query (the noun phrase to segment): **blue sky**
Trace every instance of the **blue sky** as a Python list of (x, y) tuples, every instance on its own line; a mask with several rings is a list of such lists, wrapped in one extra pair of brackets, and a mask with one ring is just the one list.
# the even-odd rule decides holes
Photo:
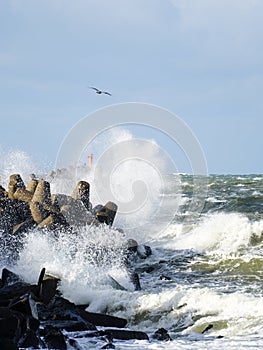
[[(154, 104), (173, 112), (186, 122), (198, 139), (204, 151), (209, 173), (263, 173), (263, 162), (261, 158), (263, 139), (262, 135), (263, 123), (263, 0), (78, 0), (74, 1), (64, 0), (1, 0), (0, 5), (0, 87), (1, 117), (0, 146), (2, 150), (21, 149), (37, 160), (44, 159), (54, 162), (61, 143), (68, 132), (80, 119), (98, 109), (113, 103), (140, 102)], [(88, 86), (95, 86), (112, 92), (112, 97), (95, 94)]]

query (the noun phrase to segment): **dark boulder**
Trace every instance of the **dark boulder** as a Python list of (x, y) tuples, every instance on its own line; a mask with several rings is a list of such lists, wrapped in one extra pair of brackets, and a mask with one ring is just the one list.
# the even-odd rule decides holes
[(23, 335), (19, 340), (18, 342), (19, 348), (38, 348), (39, 346), (40, 341), (34, 330), (30, 329), (27, 329)]
[(44, 328), (43, 333), (45, 343), (48, 349), (65, 350), (67, 349), (67, 347), (64, 335), (63, 334), (60, 330), (52, 326), (49, 325)]
[(130, 273), (130, 279), (134, 286), (135, 290), (136, 291), (140, 291), (141, 289), (140, 281), (139, 276), (138, 274), (133, 272), (134, 273)]
[(171, 339), (171, 338), (167, 330), (163, 328), (159, 328), (153, 335), (153, 338), (160, 341), (170, 341)]
[(127, 325), (127, 320), (125, 319), (105, 314), (87, 312), (87, 311), (80, 309), (78, 309), (78, 313), (82, 318), (91, 323), (97, 326), (123, 328)]
[(96, 217), (100, 223), (105, 223), (108, 225), (112, 225), (118, 208), (116, 204), (110, 201), (106, 203), (100, 211), (96, 213)]
[(106, 335), (112, 337), (113, 339), (126, 340), (136, 339), (139, 340), (149, 340), (149, 339), (148, 335), (144, 332), (139, 331), (125, 330), (107, 329), (106, 330), (100, 331), (100, 335)]
[(1, 337), (0, 338), (0, 349), (3, 350), (19, 350), (18, 346), (11, 340), (7, 338)]

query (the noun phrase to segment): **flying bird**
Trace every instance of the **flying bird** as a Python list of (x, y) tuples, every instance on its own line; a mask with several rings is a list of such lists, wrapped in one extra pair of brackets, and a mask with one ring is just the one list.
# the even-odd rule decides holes
[(96, 90), (94, 91), (98, 94), (105, 94), (111, 96), (112, 96), (110, 92), (109, 94), (109, 92), (100, 90), (95, 87), (89, 87), (94, 90)]

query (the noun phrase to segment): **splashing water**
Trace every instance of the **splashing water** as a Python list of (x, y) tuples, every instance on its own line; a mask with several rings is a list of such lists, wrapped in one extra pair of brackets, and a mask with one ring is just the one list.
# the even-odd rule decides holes
[(38, 173), (38, 169), (31, 159), (29, 155), (25, 152), (20, 150), (11, 150), (7, 152), (0, 152), (0, 183), (5, 187), (7, 187), (10, 175), (15, 173), (19, 173), (25, 181), (29, 181), (29, 175), (33, 173)]
[(59, 232), (54, 235), (54, 233), (40, 231), (36, 229), (26, 236), (23, 249), (20, 253), (19, 259), (16, 265), (16, 272), (18, 273), (31, 283), (35, 283), (38, 277), (40, 270), (45, 266), (47, 273), (53, 274), (61, 279), (61, 292), (75, 302), (88, 302), (88, 296), (91, 291), (98, 288), (110, 288), (110, 282), (109, 275), (117, 277), (130, 286), (125, 276), (126, 271), (124, 265), (125, 254), (124, 247), (126, 240), (124, 234), (118, 231), (111, 229), (107, 226), (103, 225), (99, 227), (89, 226), (79, 228), (74, 232)]

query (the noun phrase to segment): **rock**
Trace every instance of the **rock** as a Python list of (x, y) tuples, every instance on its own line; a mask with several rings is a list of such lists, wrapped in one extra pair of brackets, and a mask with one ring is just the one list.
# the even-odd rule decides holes
[(61, 214), (52, 213), (37, 225), (40, 228), (47, 228), (53, 230), (60, 227), (61, 226), (68, 226), (68, 224), (63, 215)]
[(8, 193), (5, 189), (5, 188), (0, 185), (0, 199), (3, 198), (7, 198), (8, 197)]
[(49, 216), (49, 212), (48, 211), (44, 209), (44, 207), (41, 203), (33, 201), (31, 201), (30, 206), (30, 211), (33, 218), (35, 222), (39, 224), (40, 223)]
[(97, 211), (96, 216), (100, 223), (105, 223), (108, 225), (112, 225), (118, 208), (116, 204), (112, 202), (108, 201), (103, 207), (100, 212), (98, 212)]
[(44, 340), (46, 344), (48, 349), (65, 350), (67, 349), (67, 347), (65, 339), (63, 333), (59, 330), (52, 326), (46, 326), (44, 329)]
[(27, 190), (22, 188), (18, 188), (13, 195), (13, 198), (17, 199), (24, 202), (30, 203), (33, 197), (33, 194)]
[(50, 183), (46, 181), (42, 180), (39, 180), (33, 196), (32, 201), (33, 202), (37, 202), (41, 204), (45, 207), (46, 206), (51, 207), (51, 200)]
[[(41, 316), (43, 315), (47, 318), (58, 321), (63, 321), (68, 320), (81, 322), (85, 324), (85, 330), (96, 330), (96, 328), (94, 324), (88, 320), (85, 316), (85, 311), (80, 309), (73, 303), (72, 303), (65, 299), (59, 296), (55, 296), (50, 302), (47, 306), (47, 308), (42, 310)], [(80, 310), (84, 312), (82, 314)]]
[(170, 335), (169, 335), (167, 330), (163, 328), (158, 329), (153, 335), (153, 338), (158, 340), (161, 341), (170, 341), (171, 339)]
[(14, 175), (10, 175), (10, 179), (8, 187), (8, 196), (10, 199), (14, 198), (14, 194), (18, 188), (25, 189), (25, 185), (20, 175), (18, 174), (12, 174)]
[(0, 217), (0, 228), (4, 230), (4, 232), (9, 233), (13, 232), (12, 231), (14, 226), (21, 223), (25, 221), (30, 217), (31, 217), (30, 211), (28, 203), (23, 202), (16, 199), (10, 199), (7, 198), (0, 200), (0, 208), (2, 209), (0, 212), (1, 216)]
[(152, 251), (150, 247), (145, 245), (138, 245), (137, 249), (137, 253), (140, 258), (145, 259), (152, 254)]
[(0, 349), (3, 350), (19, 350), (18, 346), (11, 340), (7, 338), (1, 337), (0, 338)]
[[(17, 274), (6, 268), (3, 268), (2, 271), (1, 281), (0, 288), (1, 288), (5, 286), (11, 285), (17, 282), (23, 282), (23, 281), (20, 276), (17, 275)], [(0, 293), (1, 295), (1, 291), (0, 289)]]
[(25, 189), (33, 195), (35, 191), (38, 184), (38, 180), (35, 179), (31, 179), (27, 185), (26, 187), (27, 188)]
[(127, 289), (125, 288), (117, 281), (110, 275), (108, 273), (109, 282), (112, 287), (117, 290), (126, 290), (127, 292)]
[(16, 313), (13, 312), (7, 308), (2, 308), (1, 306), (0, 311), (0, 338), (7, 338), (13, 340), (19, 335), (20, 335), (21, 330), (20, 329), (20, 320)]
[(103, 211), (104, 210), (104, 206), (100, 204), (99, 204), (95, 206), (92, 210), (93, 215), (97, 215), (96, 214)]
[(137, 250), (138, 244), (136, 240), (132, 239), (128, 239), (127, 244), (127, 248), (129, 252), (133, 252), (133, 253), (137, 252)]
[(88, 312), (79, 308), (78, 313), (82, 318), (95, 325), (98, 326), (110, 327), (123, 328), (127, 325), (127, 320), (113, 316), (112, 316), (105, 314), (96, 313)]
[(90, 210), (91, 208), (89, 200), (90, 189), (90, 185), (88, 182), (84, 181), (79, 181), (76, 186), (72, 194), (72, 197), (77, 200), (80, 200), (84, 205), (87, 210)]
[(59, 283), (60, 279), (54, 276), (48, 275), (45, 274), (43, 280), (40, 285), (39, 298), (44, 304), (48, 304), (55, 295), (56, 295), (58, 283)]
[(13, 299), (9, 306), (9, 309), (12, 310), (22, 313), (24, 315), (32, 317), (37, 320), (38, 320), (38, 316), (36, 304), (31, 295), (31, 294), (28, 293), (28, 294), (21, 297), (20, 298), (18, 301), (14, 300)]
[(69, 345), (75, 349), (78, 350), (82, 350), (82, 346), (81, 348), (78, 343), (75, 339), (69, 338), (68, 341)]
[(144, 332), (139, 331), (125, 330), (107, 329), (106, 330), (100, 331), (100, 335), (107, 335), (115, 339), (126, 340), (136, 339), (139, 340), (149, 340), (149, 339), (148, 335)]
[(108, 343), (104, 345), (101, 349), (115, 349), (115, 345), (111, 343)]
[(160, 280), (171, 280), (171, 277), (167, 276), (162, 274), (161, 276), (160, 274)]
[(213, 324), (210, 324), (206, 327), (205, 328), (202, 332), (202, 334), (206, 333), (208, 331), (213, 328)]
[(36, 334), (32, 329), (27, 329), (23, 335), (19, 340), (18, 342), (19, 348), (39, 348), (39, 339)]
[(30, 292), (32, 291), (33, 293), (36, 291), (37, 287), (36, 285), (31, 285), (27, 283), (23, 282), (17, 282), (11, 285), (5, 286), (0, 289), (0, 300), (6, 299), (7, 301), (8, 299), (10, 300)]
[(14, 226), (13, 229), (13, 234), (15, 234), (17, 235), (21, 233), (25, 232), (34, 227), (35, 223), (35, 221), (31, 218), (29, 218), (21, 223)]
[(69, 205), (63, 205), (61, 208), (61, 212), (65, 218), (67, 222), (71, 225), (84, 225), (90, 222), (93, 218), (91, 213), (87, 210), (81, 200), (73, 200), (73, 202)]
[(70, 196), (62, 194), (52, 194), (51, 197), (51, 201), (52, 205), (56, 210), (60, 211), (61, 207), (63, 207), (65, 205), (72, 205), (72, 204), (74, 201), (74, 199)]
[(135, 291), (140, 291), (141, 289), (140, 281), (139, 279), (139, 275), (136, 273), (131, 273), (130, 275), (130, 279), (133, 284), (135, 288)]
[(86, 331), (90, 330), (89, 324), (85, 322), (77, 320), (48, 320), (43, 322), (42, 321), (42, 325), (48, 325), (54, 327), (58, 329), (65, 330), (68, 332)]

